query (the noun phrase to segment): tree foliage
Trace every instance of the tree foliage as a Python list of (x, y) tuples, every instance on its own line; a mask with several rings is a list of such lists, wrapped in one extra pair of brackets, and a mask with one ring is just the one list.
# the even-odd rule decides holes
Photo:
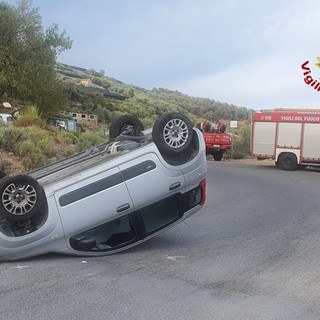
[(58, 34), (58, 26), (55, 24), (44, 30), (42, 24), (42, 20), (37, 8), (32, 8), (32, 0), (20, 0), (16, 7), (0, 1), (0, 96), (5, 95), (12, 98), (16, 98), (36, 104), (43, 115), (47, 114), (62, 107), (67, 102), (66, 97), (63, 93), (62, 83), (57, 80), (55, 72), (55, 67), (57, 56), (63, 51), (71, 48), (72, 42), (65, 32)]
[(236, 129), (233, 133), (233, 158), (235, 159), (239, 159), (248, 157), (250, 154), (250, 142), (251, 130), (251, 126), (250, 122), (244, 122), (243, 126), (240, 126), (242, 127)]

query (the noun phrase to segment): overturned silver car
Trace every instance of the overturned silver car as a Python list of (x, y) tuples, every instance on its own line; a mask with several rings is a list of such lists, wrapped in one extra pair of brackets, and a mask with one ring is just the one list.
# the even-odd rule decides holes
[(28, 173), (17, 173), (4, 176), (0, 181), (0, 260), (5, 261), (25, 258), (52, 252), (75, 255), (99, 256), (118, 252), (138, 244), (177, 224), (200, 209), (204, 205), (206, 194), (206, 167), (205, 145), (202, 133), (191, 125), (190, 119), (179, 113), (170, 113), (160, 116), (151, 129), (144, 130), (142, 123), (136, 118), (130, 115), (120, 117), (113, 122), (110, 128), (110, 141), (65, 159)]

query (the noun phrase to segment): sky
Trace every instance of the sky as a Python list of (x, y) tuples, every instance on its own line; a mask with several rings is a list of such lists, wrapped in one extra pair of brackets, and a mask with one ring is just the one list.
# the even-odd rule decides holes
[[(318, 43), (320, 30), (320, 0), (314, 0), (135, 0), (32, 0), (33, 7), (38, 7), (44, 28), (54, 23), (58, 24), (60, 32), (66, 31), (66, 35), (73, 40), (72, 48), (58, 56), (59, 62), (98, 71), (104, 70), (105, 74), (125, 83), (147, 89), (162, 88), (178, 91), (189, 96), (207, 98), (217, 101), (257, 110), (275, 108), (289, 108), (320, 109), (320, 93), (315, 87), (320, 78), (320, 68), (315, 65), (320, 57), (320, 47)], [(17, 0), (1, 0), (16, 6)]]

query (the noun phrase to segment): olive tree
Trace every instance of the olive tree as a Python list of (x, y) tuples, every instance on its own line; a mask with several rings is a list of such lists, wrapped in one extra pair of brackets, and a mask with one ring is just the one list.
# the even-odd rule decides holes
[(56, 78), (55, 67), (57, 56), (62, 52), (71, 48), (72, 42), (66, 35), (65, 31), (59, 34), (58, 25), (54, 24), (45, 30), (42, 25), (42, 19), (38, 12), (38, 8), (32, 8), (32, 0), (19, 0), (16, 7), (0, 1), (0, 96), (6, 95), (10, 97), (32, 102), (37, 105), (41, 114), (49, 114), (61, 108), (65, 102), (66, 98), (63, 93), (63, 87)]

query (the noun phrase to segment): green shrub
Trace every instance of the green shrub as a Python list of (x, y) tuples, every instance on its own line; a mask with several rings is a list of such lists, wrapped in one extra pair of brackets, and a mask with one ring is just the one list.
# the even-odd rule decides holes
[(39, 112), (37, 108), (32, 106), (21, 114), (19, 118), (14, 122), (14, 125), (17, 127), (26, 127), (33, 126), (42, 127), (42, 129), (45, 125), (45, 121), (40, 117)]
[(33, 126), (33, 127), (26, 128), (26, 131), (27, 139), (33, 142), (41, 151), (46, 157), (53, 157), (54, 155), (54, 151), (53, 144), (54, 146), (53, 137), (48, 131)]
[(77, 143), (77, 147), (78, 151), (82, 151), (91, 147), (102, 143), (106, 141), (106, 137), (93, 133), (88, 133), (90, 132), (86, 133), (82, 133), (79, 138)]
[(22, 162), (26, 170), (31, 170), (37, 168), (46, 164), (46, 158), (41, 149), (30, 140), (22, 142), (19, 145), (18, 155), (22, 157)]
[(0, 133), (0, 147), (6, 152), (12, 153), (20, 157), (21, 157), (21, 161), (24, 166), (26, 170), (30, 170), (48, 163), (49, 159), (55, 155), (54, 149), (53, 136), (50, 135), (50, 133), (38, 127), (32, 126), (33, 127), (23, 128), (12, 127), (8, 128), (1, 128)]
[(236, 160), (243, 159), (245, 157), (243, 153), (239, 151), (235, 151), (234, 153), (233, 151), (232, 158), (234, 159), (238, 159)]
[(232, 158), (237, 159), (241, 159), (246, 157), (250, 155), (250, 126), (249, 124), (245, 126), (238, 129), (233, 136), (233, 151)]
[(26, 135), (24, 130), (20, 128), (12, 127), (7, 127), (2, 129), (0, 141), (1, 145), (0, 145), (5, 151), (10, 152), (16, 153), (18, 145), (26, 139)]
[(58, 133), (60, 134), (63, 142), (68, 145), (69, 144), (74, 144), (74, 145), (78, 143), (78, 141), (80, 133), (78, 132), (67, 132), (63, 131)]

